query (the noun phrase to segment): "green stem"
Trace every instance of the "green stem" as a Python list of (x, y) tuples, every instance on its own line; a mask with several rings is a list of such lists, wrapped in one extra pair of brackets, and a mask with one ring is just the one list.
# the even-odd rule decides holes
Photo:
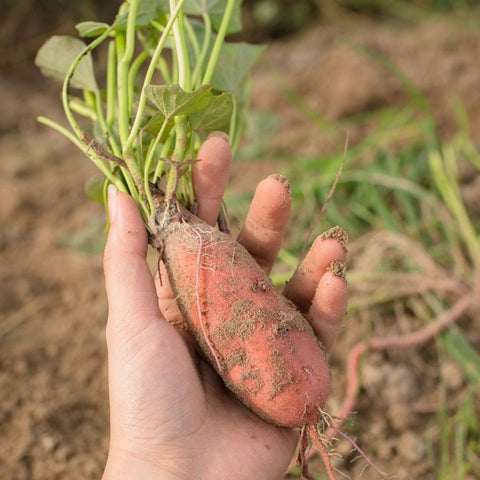
[(166, 163), (163, 159), (167, 158), (170, 154), (173, 140), (173, 129), (167, 139), (163, 145), (160, 155), (160, 159), (157, 163), (153, 177), (153, 182), (160, 178), (163, 174), (165, 167)]
[(124, 150), (129, 149), (132, 145), (141, 127), (141, 123), (146, 102), (147, 99), (145, 91), (145, 87), (151, 83), (157, 64), (173, 25), (185, 1), (186, 0), (180, 0), (172, 14), (159, 41), (152, 57), (145, 76), (139, 100), (139, 103), (134, 121), (128, 138), (123, 146)]
[[(175, 127), (176, 139), (170, 172), (167, 180), (166, 193), (166, 197), (167, 201), (175, 195), (178, 189), (182, 187), (182, 182), (179, 182), (179, 167), (185, 158), (187, 149), (187, 119), (185, 115), (180, 115), (175, 117)], [(185, 32), (185, 17), (183, 11), (179, 13), (177, 20), (174, 24), (173, 28), (174, 40), (174, 49), (178, 74), (178, 82), (181, 88), (185, 91), (191, 91), (192, 83), (192, 78)], [(175, 11), (176, 0), (170, 0), (170, 11)]]
[(173, 161), (179, 163), (183, 162), (187, 149), (187, 140), (188, 142), (186, 123), (186, 115), (179, 115), (175, 117), (175, 121), (176, 141), (175, 145)]
[(128, 74), (131, 60), (132, 60), (135, 48), (135, 40), (136, 22), (139, 0), (130, 0), (130, 7), (127, 20), (127, 24), (125, 34), (125, 47), (123, 51), (117, 67), (118, 71), (117, 88), (119, 111), (118, 117), (119, 127), (119, 132), (121, 143), (124, 146), (129, 135), (129, 122), (131, 107), (129, 103)]
[(112, 131), (115, 119), (116, 95), (115, 89), (116, 79), (116, 50), (114, 41), (110, 41), (108, 47), (107, 74), (106, 97), (106, 121), (109, 129)]
[(73, 98), (70, 102), (70, 107), (73, 112), (86, 118), (88, 118), (93, 122), (97, 122), (97, 116), (95, 110), (90, 106), (85, 103), (78, 98)]
[[(191, 76), (187, 45), (185, 35), (185, 20), (183, 11), (180, 11), (173, 26), (174, 41), (175, 43), (178, 62), (179, 84), (184, 91), (191, 91)], [(174, 12), (176, 7), (176, 0), (170, 0), (170, 8), (171, 12)]]
[(166, 195), (167, 201), (175, 195), (175, 191), (178, 185), (178, 168), (185, 158), (187, 139), (186, 119), (184, 115), (175, 116), (175, 126), (176, 138), (174, 150), (174, 155), (172, 159), (172, 167), (169, 172), (166, 189)]
[(165, 31), (165, 27), (162, 24), (155, 20), (152, 20), (150, 23), (150, 25), (157, 29), (160, 33), (163, 33)]
[[(99, 91), (94, 93), (89, 91), (84, 91), (85, 100), (87, 105), (91, 105), (91, 107), (96, 113), (96, 122), (101, 132), (103, 137), (109, 141), (110, 148), (114, 155), (121, 157), (121, 151), (114, 137), (113, 132), (109, 131), (104, 115), (102, 107), (102, 99)], [(139, 199), (138, 190), (143, 191), (138, 169), (121, 167), (120, 169), (124, 183), (127, 187), (127, 190), (138, 203)], [(110, 171), (113, 171), (116, 162), (109, 161), (101, 155), (99, 155), (110, 167)], [(137, 164), (131, 160), (129, 153), (124, 156), (127, 166), (129, 162), (134, 168)], [(86, 153), (88, 154), (89, 148)]]
[(202, 82), (202, 84), (209, 84), (211, 81), (218, 59), (228, 28), (233, 11), (235, 5), (237, 0), (228, 0), (222, 20), (207, 66)]
[(205, 32), (202, 47), (193, 73), (192, 80), (192, 88), (195, 89), (200, 86), (201, 76), (206, 58), (209, 51), (210, 45), (211, 36), (212, 36), (210, 16), (206, 13), (202, 13), (202, 16), (204, 23)]
[[(148, 179), (150, 176), (150, 171), (152, 167), (156, 148), (160, 142), (161, 138), (163, 137), (164, 133), (169, 121), (170, 120), (166, 118), (163, 123), (159, 131), (154, 140), (150, 143), (146, 157), (145, 161), (144, 172), (144, 176)], [(153, 177), (152, 180), (154, 183), (157, 177)]]
[(121, 151), (116, 141), (112, 131), (109, 128), (106, 121), (103, 109), (103, 102), (100, 90), (94, 92), (84, 91), (84, 97), (87, 105), (91, 105), (91, 107), (95, 113), (95, 120), (101, 132), (103, 138), (109, 142), (112, 151), (114, 155), (119, 156), (121, 155)]
[(140, 53), (132, 63), (129, 71), (128, 78), (129, 105), (132, 105), (133, 103), (135, 84), (135, 80), (139, 70), (144, 61), (149, 57), (149, 53), (146, 49)]
[(78, 124), (69, 105), (68, 93), (71, 81), (75, 71), (83, 57), (89, 53), (104, 41), (110, 34), (114, 30), (114, 26), (112, 25), (101, 35), (89, 44), (76, 58), (71, 65), (65, 77), (62, 88), (62, 93), (61, 97), (62, 101), (62, 105), (67, 119), (72, 129), (77, 137), (81, 138), (82, 134), (82, 130)]
[(179, 79), (179, 75), (178, 56), (176, 51), (177, 47), (175, 43), (173, 43), (171, 48), (172, 50), (172, 55), (173, 57), (171, 63), (172, 64), (171, 69), (172, 72), (170, 84), (179, 84), (180, 80)]
[[(153, 214), (154, 209), (155, 209), (149, 186), (150, 176), (150, 172), (152, 167), (155, 151), (161, 139), (168, 124), (169, 119), (166, 117), (160, 129), (160, 130), (151, 144), (150, 144), (145, 161), (144, 172), (144, 188), (146, 193), (147, 199)], [(155, 174), (151, 181), (155, 182), (156, 180)]]
[(192, 64), (197, 65), (200, 54), (200, 46), (193, 27), (188, 17), (184, 15), (184, 21), (183, 21), (186, 34), (187, 34), (193, 49), (194, 57)]
[(117, 156), (121, 156), (121, 150), (117, 142), (113, 133), (112, 129), (110, 129), (105, 118), (102, 106), (102, 100), (100, 90), (95, 93), (95, 100), (97, 116), (97, 120), (103, 135), (107, 139), (109, 143), (113, 153)]
[(86, 155), (105, 176), (113, 184), (120, 190), (125, 191), (123, 184), (108, 168), (103, 161), (104, 160), (91, 149), (73, 133), (69, 130), (51, 119), (41, 116), (40, 115), (37, 119), (39, 123), (43, 124), (55, 130), (66, 137), (69, 140)]

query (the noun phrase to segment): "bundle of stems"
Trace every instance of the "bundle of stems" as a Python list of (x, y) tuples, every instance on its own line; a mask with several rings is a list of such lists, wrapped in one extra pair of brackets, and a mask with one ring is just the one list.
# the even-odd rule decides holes
[[(233, 150), (237, 146), (243, 130), (248, 107), (249, 80), (248, 73), (263, 50), (261, 46), (226, 41), (226, 37), (241, 30), (241, 2), (237, 0), (157, 0), (153, 1), (129, 0), (121, 4), (114, 23), (84, 22), (76, 26), (80, 36), (90, 40), (89, 44), (71, 36), (54, 36), (43, 45), (37, 54), (36, 63), (45, 75), (63, 81), (61, 99), (68, 126), (62, 125), (48, 118), (39, 117), (40, 122), (53, 128), (71, 140), (98, 168), (102, 174), (101, 184), (90, 183), (91, 196), (101, 198), (106, 203), (106, 190), (109, 183), (131, 195), (139, 206), (146, 224), (156, 209), (152, 185), (161, 185), (167, 198), (175, 197), (189, 209), (195, 202), (191, 174), (202, 141), (211, 131), (222, 130), (229, 135)], [(103, 88), (99, 87), (95, 74), (93, 57), (94, 49), (103, 52), (106, 73)], [(80, 95), (71, 94), (73, 89), (82, 91)], [(85, 118), (91, 123), (85, 127)]]

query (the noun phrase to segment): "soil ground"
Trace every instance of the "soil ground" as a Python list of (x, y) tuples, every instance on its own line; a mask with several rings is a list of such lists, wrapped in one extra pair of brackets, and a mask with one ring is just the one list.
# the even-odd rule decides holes
[[(31, 67), (24, 64), (0, 69), (0, 159), (0, 478), (15, 480), (96, 479), (101, 477), (108, 446), (108, 409), (105, 336), (106, 304), (101, 263), (104, 217), (102, 207), (89, 201), (84, 194), (84, 182), (97, 172), (65, 139), (35, 122), (38, 113), (62, 119), (57, 86), (45, 80)], [(276, 150), (305, 153), (324, 152), (335, 147), (287, 102), (275, 83), (272, 68), (309, 103), (333, 122), (350, 115), (404, 102), (408, 97), (400, 83), (377, 64), (348, 46), (344, 39), (375, 47), (400, 66), (432, 103), (441, 131), (446, 137), (456, 130), (452, 101), (455, 96), (461, 98), (469, 114), (471, 133), (477, 146), (480, 142), (480, 35), (446, 17), (415, 26), (404, 24), (381, 24), (357, 18), (333, 25), (313, 25), (304, 33), (272, 44), (254, 76), (253, 109), (273, 111), (282, 123), (274, 138)], [(360, 395), (355, 430), (359, 444), (381, 468), (401, 479), (435, 479), (435, 468), (427, 453), (423, 432), (436, 411), (438, 371), (416, 352), (391, 358), (389, 363), (372, 357), (367, 391)], [(353, 342), (362, 338), (360, 319), (350, 318), (333, 355), (333, 373), (336, 380), (331, 406), (341, 400), (346, 356)], [(274, 172), (269, 162), (260, 164), (245, 184), (245, 175), (233, 172), (231, 188), (251, 191), (262, 175)], [(360, 478), (363, 460), (352, 462), (348, 450), (341, 443), (338, 447), (345, 459), (336, 465), (353, 478)], [(452, 398), (462, 395), (462, 376), (452, 363), (450, 391)], [(361, 475), (362, 479), (379, 478), (370, 468)], [(366, 132), (352, 131), (352, 142), (362, 137)]]

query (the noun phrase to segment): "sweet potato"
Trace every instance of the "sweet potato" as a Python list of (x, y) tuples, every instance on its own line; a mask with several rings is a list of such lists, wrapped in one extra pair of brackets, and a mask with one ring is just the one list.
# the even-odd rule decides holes
[(321, 409), (329, 393), (330, 377), (323, 347), (314, 334), (312, 328), (293, 304), (275, 290), (269, 278), (242, 246), (223, 233), (205, 223), (188, 212), (180, 211), (174, 207), (169, 214), (157, 219), (162, 255), (179, 307), (202, 351), (228, 387), (244, 404), (264, 419), (279, 426), (294, 427), (318, 424)]

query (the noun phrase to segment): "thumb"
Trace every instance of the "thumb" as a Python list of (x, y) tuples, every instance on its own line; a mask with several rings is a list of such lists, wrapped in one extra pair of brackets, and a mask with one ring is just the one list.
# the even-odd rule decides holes
[(109, 309), (109, 318), (107, 326), (107, 340), (118, 338), (118, 334), (126, 340), (135, 336), (146, 328), (151, 322), (160, 319), (160, 314), (153, 279), (146, 260), (147, 246), (147, 235), (143, 220), (133, 199), (127, 194), (118, 192), (112, 184), (108, 192), (108, 200), (110, 223), (110, 228), (104, 254), (104, 266), (105, 280)]

